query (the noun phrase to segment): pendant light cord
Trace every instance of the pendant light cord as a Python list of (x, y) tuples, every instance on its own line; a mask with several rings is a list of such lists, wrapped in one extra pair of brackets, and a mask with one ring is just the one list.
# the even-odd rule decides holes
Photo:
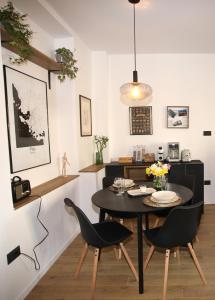
[(136, 21), (135, 6), (135, 4), (133, 4), (133, 14), (134, 26), (133, 25), (134, 32), (134, 62), (135, 72), (136, 70), (136, 23), (135, 25)]

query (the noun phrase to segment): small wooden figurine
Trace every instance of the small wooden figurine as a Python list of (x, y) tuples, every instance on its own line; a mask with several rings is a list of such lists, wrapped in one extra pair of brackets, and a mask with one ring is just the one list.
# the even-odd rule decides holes
[(67, 158), (66, 152), (65, 152), (62, 158), (62, 176), (66, 177), (67, 176), (66, 171), (66, 166), (69, 165), (70, 167), (70, 164)]

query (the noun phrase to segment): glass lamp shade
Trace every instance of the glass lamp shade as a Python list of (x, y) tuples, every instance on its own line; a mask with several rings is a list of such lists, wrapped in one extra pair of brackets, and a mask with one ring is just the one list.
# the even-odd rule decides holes
[(151, 101), (152, 97), (152, 88), (148, 85), (144, 83), (134, 82), (130, 83), (127, 83), (121, 86), (120, 91), (121, 94), (120, 99), (123, 104), (131, 106), (142, 106), (146, 105)]

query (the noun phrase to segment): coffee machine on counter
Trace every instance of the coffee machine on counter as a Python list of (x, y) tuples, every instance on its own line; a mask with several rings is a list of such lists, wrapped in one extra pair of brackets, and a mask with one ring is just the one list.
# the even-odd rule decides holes
[(176, 162), (180, 161), (180, 156), (179, 143), (177, 142), (170, 142), (172, 143), (168, 143), (168, 153), (167, 160), (170, 162)]

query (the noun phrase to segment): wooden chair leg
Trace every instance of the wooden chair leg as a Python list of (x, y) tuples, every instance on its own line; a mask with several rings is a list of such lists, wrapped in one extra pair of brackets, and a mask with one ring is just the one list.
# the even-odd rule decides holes
[(115, 256), (118, 261), (119, 258), (119, 251), (122, 251), (120, 250), (119, 250), (115, 245), (113, 249), (114, 249)]
[(195, 237), (196, 242), (199, 243), (199, 239), (197, 234)]
[(76, 269), (75, 276), (77, 278), (79, 274), (83, 263), (86, 256), (87, 255), (88, 247), (87, 243), (85, 243), (83, 249), (80, 260), (79, 261), (78, 265)]
[(165, 260), (164, 276), (164, 280), (163, 293), (163, 300), (166, 300), (167, 298), (167, 289), (168, 275), (169, 259), (170, 254), (170, 250), (168, 249), (166, 249)]
[(91, 291), (91, 299), (95, 299), (94, 298), (96, 283), (97, 269), (98, 265), (99, 251), (99, 250), (100, 249), (96, 248), (94, 254), (93, 270), (92, 282)]
[(194, 250), (191, 244), (192, 243), (188, 243), (188, 247), (194, 261), (196, 267), (200, 275), (202, 281), (206, 286), (207, 282), (205, 278), (204, 274), (199, 263)]
[(177, 246), (174, 250), (174, 257), (177, 258), (178, 264), (180, 264), (180, 248), (178, 247)]
[(161, 218), (157, 217), (154, 223), (153, 228), (155, 228), (159, 225), (160, 219)]
[[(118, 252), (119, 250), (118, 255), (118, 256), (119, 261), (122, 257), (122, 252), (120, 248), (119, 248)], [(124, 225), (123, 224), (123, 219), (120, 219), (120, 224)]]
[(145, 271), (151, 258), (154, 252), (155, 248), (156, 247), (152, 245), (149, 250), (147, 257), (144, 264), (144, 269)]
[(135, 277), (136, 281), (139, 281), (137, 273), (135, 268), (125, 248), (123, 244), (124, 243), (120, 243), (120, 247), (122, 251), (129, 266), (131, 270)]
[(134, 226), (133, 220), (131, 218), (130, 223), (130, 228), (133, 233), (135, 231)]

